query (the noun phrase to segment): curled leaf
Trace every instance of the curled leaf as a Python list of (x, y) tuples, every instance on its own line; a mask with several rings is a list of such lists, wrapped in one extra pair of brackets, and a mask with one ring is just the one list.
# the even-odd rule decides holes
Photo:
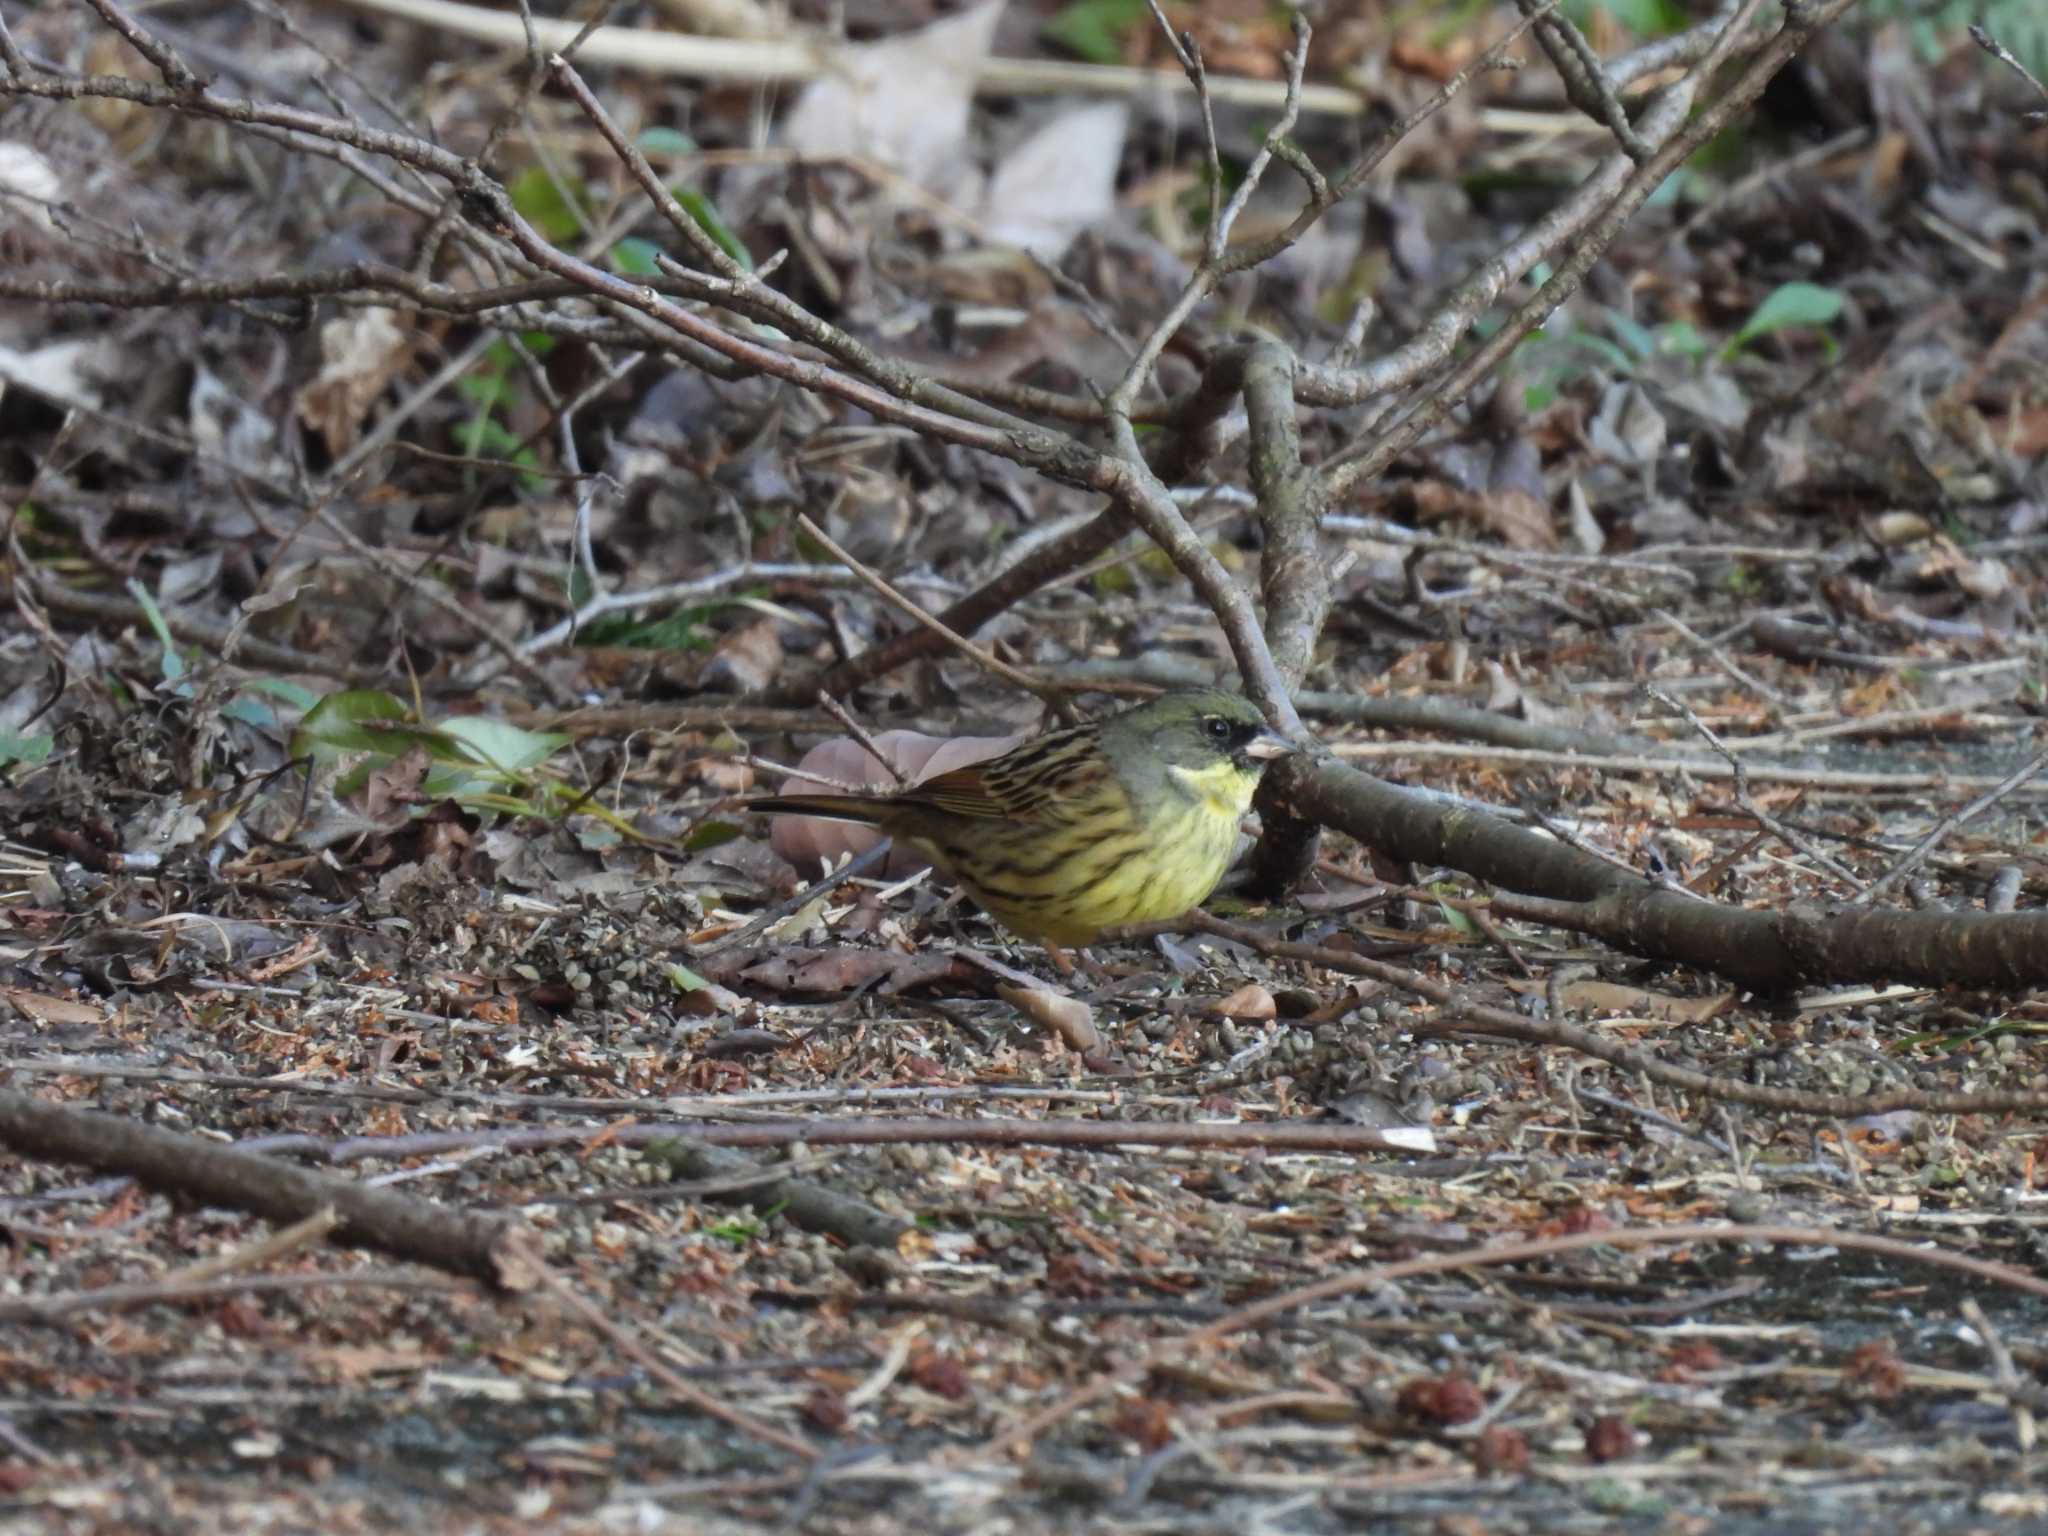
[(999, 984), (996, 992), (1029, 1019), (1055, 1032), (1069, 1048), (1084, 1055), (1101, 1051), (1103, 1041), (1088, 1004), (1079, 999), (1043, 988), (1027, 988)]

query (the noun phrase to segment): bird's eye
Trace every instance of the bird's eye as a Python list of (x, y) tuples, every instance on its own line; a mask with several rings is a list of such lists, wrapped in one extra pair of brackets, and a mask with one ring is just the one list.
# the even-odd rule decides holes
[(1206, 734), (1214, 742), (1222, 743), (1231, 740), (1233, 734), (1230, 722), (1222, 717), (1206, 717), (1203, 723)]

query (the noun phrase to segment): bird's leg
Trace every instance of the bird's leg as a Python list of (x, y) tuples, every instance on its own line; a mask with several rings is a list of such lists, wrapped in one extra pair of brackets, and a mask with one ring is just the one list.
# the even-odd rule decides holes
[(1077, 948), (1071, 951), (1047, 942), (1044, 947), (1049, 960), (1062, 979), (1071, 983), (1077, 969), (1085, 974), (1098, 988), (1115, 980), (1114, 974), (1085, 948)]

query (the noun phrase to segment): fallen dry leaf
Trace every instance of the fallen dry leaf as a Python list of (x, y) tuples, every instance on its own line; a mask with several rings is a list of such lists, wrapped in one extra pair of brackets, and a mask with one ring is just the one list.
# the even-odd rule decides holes
[[(1560, 989), (1560, 1000), (1573, 1011), (1591, 1015), (1625, 1014), (1633, 1018), (1680, 1024), (1700, 1023), (1718, 1016), (1732, 1004), (1735, 994), (1730, 990), (1699, 997), (1682, 997), (1596, 980), (1571, 983)], [(1509, 984), (1512, 990), (1533, 995), (1545, 991), (1544, 983), (1516, 981)]]
[(1104, 1042), (1093, 1020), (1092, 1009), (1079, 999), (1042, 988), (1028, 988), (998, 984), (997, 993), (1034, 1022), (1053, 1030), (1072, 1049), (1085, 1055), (1100, 1050)]
[(394, 310), (372, 305), (326, 323), (320, 330), (321, 369), (300, 392), (295, 406), (302, 421), (322, 436), (330, 454), (338, 458), (354, 446), (371, 406), (406, 363), (411, 350), (411, 331)]
[(40, 1024), (95, 1025), (107, 1022), (108, 1012), (99, 1005), (79, 1002), (18, 988), (0, 987), (0, 998)]
[(1209, 1012), (1222, 1017), (1252, 1021), (1264, 1021), (1276, 1018), (1277, 1008), (1273, 996), (1267, 989), (1256, 983), (1248, 983), (1210, 1006)]

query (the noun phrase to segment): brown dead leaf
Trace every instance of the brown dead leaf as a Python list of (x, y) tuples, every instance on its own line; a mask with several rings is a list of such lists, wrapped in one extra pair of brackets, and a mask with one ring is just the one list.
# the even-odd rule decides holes
[(1499, 488), (1482, 493), (1472, 499), (1477, 520), (1483, 529), (1499, 534), (1511, 548), (1548, 551), (1557, 548), (1557, 536), (1549, 508), (1542, 500), (1520, 488)]
[(1403, 488), (1397, 501), (1417, 522), (1436, 523), (1456, 521), (1494, 533), (1514, 548), (1546, 550), (1556, 548), (1557, 538), (1551, 514), (1541, 499), (1517, 486), (1503, 486), (1485, 491), (1470, 491), (1443, 480), (1419, 481)]
[(247, 971), (248, 980), (257, 982), (269, 982), (327, 957), (327, 950), (318, 935), (307, 935), (289, 950), (269, 958)]
[(677, 999), (677, 1012), (694, 1017), (728, 1016), (737, 1017), (747, 1010), (747, 1001), (729, 988), (719, 984), (708, 982), (702, 985), (688, 988)]
[(108, 1016), (105, 1010), (96, 1004), (82, 1003), (42, 993), (11, 987), (0, 987), (0, 998), (37, 1023), (67, 1025), (97, 1025), (107, 1021)]
[[(1735, 994), (1731, 991), (1700, 997), (1681, 997), (1613, 983), (1591, 980), (1568, 984), (1560, 990), (1560, 1000), (1575, 1011), (1596, 1015), (1619, 1014), (1677, 1024), (1701, 1023), (1718, 1016), (1732, 1004)], [(1544, 989), (1541, 983), (1511, 983), (1516, 991), (1539, 992)]]
[(1099, 1051), (1103, 1044), (1101, 1034), (1093, 1022), (1092, 1009), (1079, 999), (1042, 988), (1029, 988), (998, 984), (997, 994), (1020, 1010), (1027, 1018), (1055, 1032), (1069, 1048), (1084, 1055)]
[(2037, 406), (1990, 418), (1987, 424), (2006, 452), (2017, 458), (2034, 458), (2048, 452), (2048, 406)]
[[(769, 991), (837, 993), (876, 985), (885, 994), (946, 980), (965, 981), (980, 973), (951, 955), (940, 953), (911, 954), (874, 950), (794, 948), (766, 956), (759, 950), (719, 954), (715, 978), (709, 961), (695, 967), (709, 979), (740, 980)], [(728, 969), (734, 958), (742, 963)]]
[(1068, 107), (1008, 152), (994, 168), (986, 193), (982, 221), (991, 239), (1032, 253), (1056, 263), (1079, 232), (1111, 216), (1116, 206), (1116, 172), (1120, 165), (1130, 109), (1124, 102), (1110, 102)]
[(769, 687), (777, 677), (785, 659), (776, 621), (764, 616), (725, 635), (699, 675), (699, 683), (704, 688), (737, 695), (755, 694)]
[(434, 1363), (416, 1347), (387, 1347), (375, 1345), (339, 1345), (327, 1346), (302, 1344), (294, 1353), (294, 1358), (301, 1366), (317, 1371), (324, 1371), (331, 1379), (350, 1382), (362, 1382), (373, 1376), (404, 1372), (419, 1372)]
[(429, 755), (423, 745), (414, 742), (403, 754), (372, 770), (366, 778), (358, 799), (359, 808), (367, 815), (381, 822), (389, 822), (398, 808), (414, 800), (431, 766)]
[(320, 330), (321, 371), (301, 390), (295, 406), (302, 421), (322, 436), (332, 456), (339, 458), (355, 445), (368, 411), (410, 357), (411, 331), (395, 310), (371, 306), (327, 322)]
[(744, 761), (726, 757), (712, 756), (692, 760), (686, 767), (686, 773), (692, 778), (710, 788), (726, 793), (742, 793), (754, 788), (757, 776), (754, 769)]
[(1232, 993), (1210, 1005), (1209, 1012), (1222, 1017), (1251, 1021), (1266, 1021), (1277, 1017), (1277, 1007), (1272, 994), (1258, 983), (1247, 983)]
[(1407, 74), (1417, 75), (1440, 85), (1448, 81), (1470, 62), (1478, 47), (1476, 40), (1460, 33), (1445, 46), (1438, 46), (1439, 27), (1418, 24), (1398, 32), (1388, 48), (1387, 62), (1390, 67)]
[(842, 46), (832, 51), (830, 68), (802, 88), (779, 130), (784, 143), (801, 153), (824, 156), (861, 155), (887, 166), (913, 184), (939, 194), (958, 193), (961, 181), (973, 173), (964, 147), (969, 141), (969, 108), (979, 61), (989, 53), (1003, 6), (983, 4), (879, 43)]

